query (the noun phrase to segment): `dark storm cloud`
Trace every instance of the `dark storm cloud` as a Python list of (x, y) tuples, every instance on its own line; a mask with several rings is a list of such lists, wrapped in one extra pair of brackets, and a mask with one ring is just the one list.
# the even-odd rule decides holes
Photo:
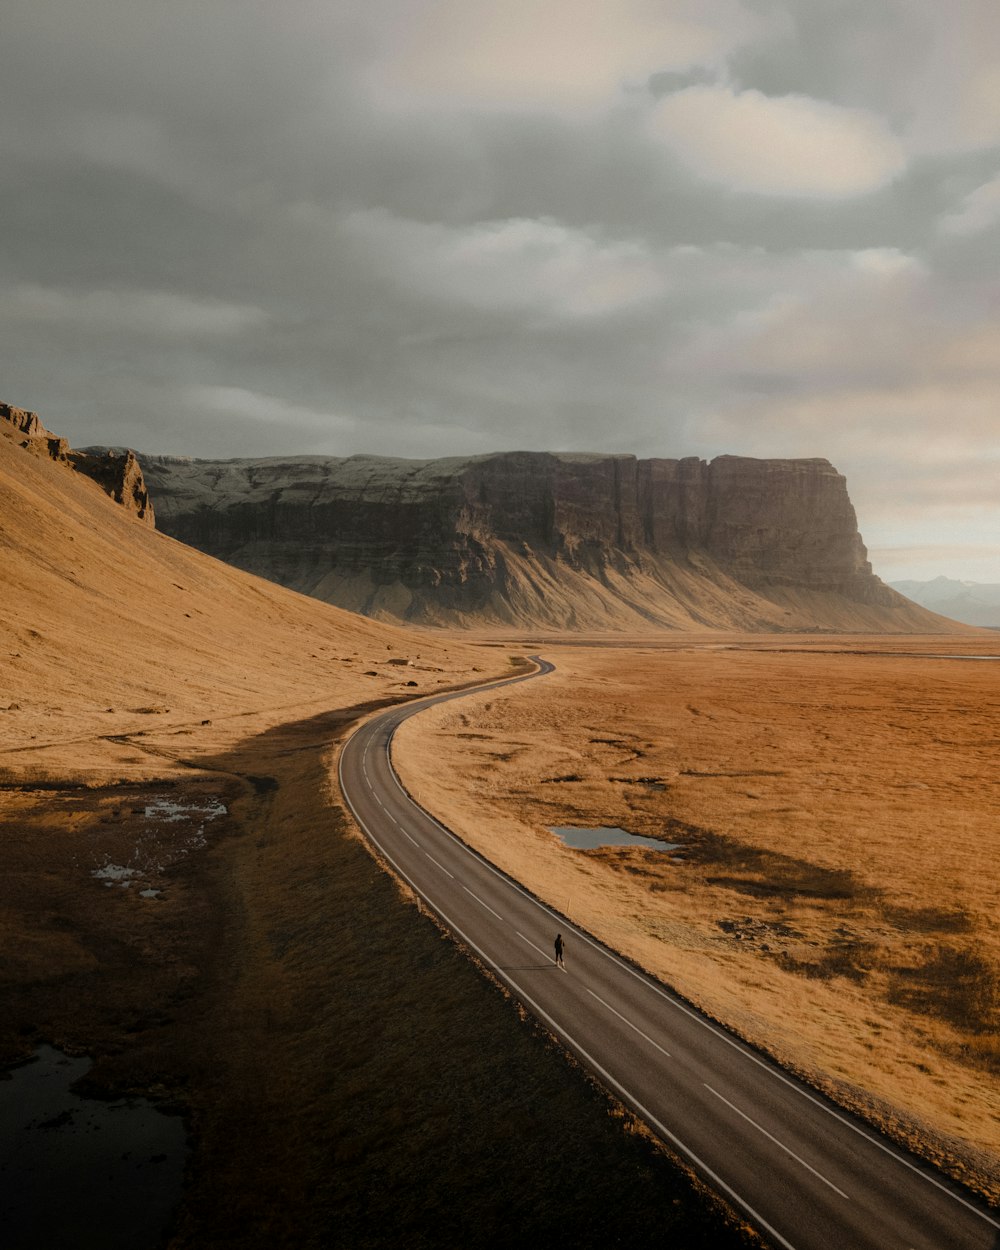
[(1000, 208), (1000, 129), (989, 110), (1000, 22), (984, 2), (964, 0), (946, 15), (928, 4), (753, 0), (550, 2), (542, 9), (520, 0), (499, 8), (472, 0), (393, 0), (379, 5), (179, 3), (153, 8), (115, 0), (16, 3), (5, 6), (0, 117), (4, 399), (31, 407), (78, 445), (100, 441), (192, 455), (382, 452), (424, 456), (523, 446), (686, 454), (826, 455), (848, 474), (865, 530), (898, 523), (877, 482), (888, 466), (926, 507), (923, 449), (949, 412), (948, 475), (982, 472), (983, 391), (996, 381), (1000, 328), (992, 298)]

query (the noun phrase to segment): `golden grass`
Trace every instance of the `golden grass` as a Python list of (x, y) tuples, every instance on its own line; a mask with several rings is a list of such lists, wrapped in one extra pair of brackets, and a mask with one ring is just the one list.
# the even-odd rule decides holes
[[(655, 644), (549, 647), (559, 670), (543, 680), (430, 710), (397, 733), (396, 758), (405, 782), (446, 823), (538, 894), (837, 1098), (873, 1117), (911, 1145), (997, 1197), (1000, 1168), (1000, 942), (996, 926), (1000, 793), (996, 762), (1000, 731), (1000, 664), (930, 658), (933, 652), (1000, 653), (995, 636), (970, 639), (671, 639)], [(608, 824), (683, 844), (676, 856), (640, 849), (570, 850), (547, 831), (547, 826)]]

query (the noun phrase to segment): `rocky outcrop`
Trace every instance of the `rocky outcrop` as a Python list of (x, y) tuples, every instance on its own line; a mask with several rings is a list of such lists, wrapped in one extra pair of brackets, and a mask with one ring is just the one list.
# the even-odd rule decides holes
[(18, 408), (5, 403), (0, 403), (0, 418), (8, 422), (12, 427), (14, 431), (24, 434), (28, 439), (38, 437), (45, 432), (36, 413), (28, 410)]
[(101, 455), (77, 452), (70, 455), (75, 467), (94, 479), (114, 500), (136, 515), (140, 519), (154, 525), (154, 514), (142, 468), (135, 454), (128, 449), (121, 452), (108, 451)]
[(154, 514), (139, 462), (133, 452), (125, 449), (114, 451), (101, 449), (95, 454), (85, 451), (73, 451), (66, 439), (54, 435), (43, 426), (36, 413), (6, 404), (0, 404), (0, 429), (4, 421), (24, 449), (61, 462), (95, 480), (110, 497), (147, 524), (154, 525)]
[(208, 461), (142, 456), (161, 529), (208, 553), (293, 588), (368, 615), (434, 624), (499, 624), (596, 629), (643, 628), (823, 629), (929, 631), (945, 625), (884, 585), (872, 572), (843, 477), (825, 460), (759, 460), (737, 457), (638, 460), (632, 456), (519, 452), (415, 462), (370, 456)]

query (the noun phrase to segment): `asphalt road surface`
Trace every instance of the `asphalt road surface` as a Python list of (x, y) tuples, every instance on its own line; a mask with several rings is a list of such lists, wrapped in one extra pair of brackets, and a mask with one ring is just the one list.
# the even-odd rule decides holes
[[(340, 782), (348, 805), (369, 840), (444, 922), (593, 1073), (775, 1245), (795, 1250), (1000, 1250), (1000, 1216), (730, 1035), (541, 902), (458, 839), (410, 799), (393, 771), (389, 752), (396, 726), (429, 704), (462, 697), (453, 693), (388, 711), (366, 722), (345, 745), (340, 762)], [(553, 943), (558, 931), (565, 942), (565, 968), (555, 966)], [(502, 684), (509, 685), (551, 672), (553, 665), (537, 658), (538, 672)]]

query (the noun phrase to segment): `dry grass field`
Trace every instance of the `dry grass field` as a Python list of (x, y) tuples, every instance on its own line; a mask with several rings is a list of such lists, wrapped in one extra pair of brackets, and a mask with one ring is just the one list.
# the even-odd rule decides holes
[[(1000, 857), (1000, 662), (939, 656), (1000, 654), (1000, 637), (984, 633), (959, 639), (670, 636), (633, 642), (521, 639), (521, 651), (546, 654), (558, 671), (537, 681), (434, 708), (405, 724), (397, 735), (394, 757), (405, 783), (444, 822), (541, 897), (848, 1106), (855, 1108), (994, 1199), (1000, 1198), (1000, 941), (996, 924)], [(581, 852), (564, 846), (548, 827), (606, 825), (681, 844), (675, 853), (621, 846)]]

